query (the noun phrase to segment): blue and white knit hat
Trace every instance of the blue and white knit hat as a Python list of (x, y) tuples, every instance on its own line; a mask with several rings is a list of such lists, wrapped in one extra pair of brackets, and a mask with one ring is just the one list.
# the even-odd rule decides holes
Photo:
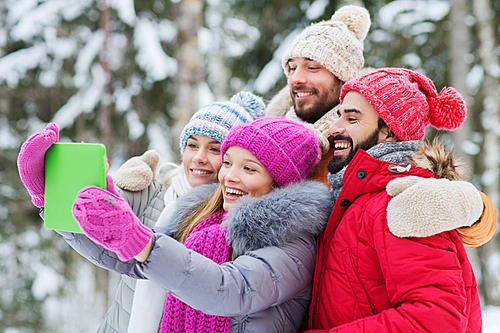
[(181, 155), (183, 155), (188, 138), (193, 135), (204, 135), (213, 138), (219, 142), (222, 143), (232, 128), (240, 124), (248, 123), (265, 115), (265, 103), (261, 98), (249, 92), (240, 92), (231, 97), (230, 102), (216, 102), (203, 107), (194, 114), (183, 130), (180, 137), (180, 147)]

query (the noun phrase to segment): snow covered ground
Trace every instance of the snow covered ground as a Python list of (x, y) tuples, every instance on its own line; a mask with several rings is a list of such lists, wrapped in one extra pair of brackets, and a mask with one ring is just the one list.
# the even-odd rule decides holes
[(483, 319), (483, 333), (499, 333), (500, 331), (500, 307), (488, 306), (484, 307), (483, 308), (483, 313), (482, 311)]

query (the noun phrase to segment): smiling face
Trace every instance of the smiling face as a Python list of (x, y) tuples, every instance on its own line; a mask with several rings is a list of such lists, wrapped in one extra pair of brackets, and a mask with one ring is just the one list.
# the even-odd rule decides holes
[(183, 157), (183, 163), (184, 169), (188, 182), (192, 187), (217, 182), (217, 174), (222, 165), (220, 150), (221, 144), (213, 138), (203, 135), (192, 135), (187, 140), (186, 146)]
[(317, 62), (307, 58), (293, 58), (288, 61), (287, 67), (288, 77), (288, 84), (295, 111), (298, 117), (309, 123), (314, 123), (334, 107), (339, 104), (340, 91), (343, 84), (337, 77)]
[(230, 146), (225, 153), (223, 165), (219, 173), (219, 180), (223, 189), (223, 209), (227, 211), (234, 207), (234, 204), (242, 197), (247, 195), (251, 197), (259, 197), (271, 191), (275, 182), (267, 170), (254, 155), (244, 148), (237, 146)]
[(378, 113), (366, 99), (366, 98), (357, 91), (351, 90), (346, 94), (338, 111), (339, 118), (330, 126), (329, 133), (331, 145), (334, 147), (334, 154), (327, 167), (330, 173), (337, 173), (351, 161), (358, 149), (367, 150), (376, 145), (383, 142), (397, 141), (397, 139), (387, 126), (381, 122)]

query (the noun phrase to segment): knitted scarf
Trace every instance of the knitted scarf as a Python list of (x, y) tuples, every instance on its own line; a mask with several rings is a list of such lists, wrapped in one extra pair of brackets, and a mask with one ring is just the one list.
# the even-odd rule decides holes
[[(162, 320), (162, 316), (167, 295), (167, 291), (152, 280), (137, 280), (133, 300), (128, 329), (127, 333), (134, 333), (138, 332), (145, 333), (157, 333)], [(170, 214), (174, 207), (178, 197), (183, 195), (192, 189), (184, 172), (181, 172), (172, 177), (170, 181), (170, 185), (167, 190), (164, 197), (165, 207), (157, 221), (155, 227), (168, 223)]]
[[(189, 306), (168, 293), (165, 305), (164, 313), (161, 326), (161, 333), (175, 333), (179, 332), (194, 333), (226, 333), (230, 331), (230, 317), (224, 317), (209, 315), (194, 309)], [(187, 248), (191, 249), (197, 252), (219, 264), (226, 262), (231, 260), (231, 249), (226, 238), (226, 230), (221, 224), (226, 214), (222, 209), (204, 220), (195, 227), (186, 240), (184, 244)]]
[[(409, 141), (387, 142), (378, 144), (366, 151), (371, 156), (379, 160), (391, 163), (400, 164), (406, 164), (408, 156), (414, 155), (416, 151), (423, 142), (415, 139), (414, 141)], [(343, 177), (348, 165), (335, 174), (328, 173), (328, 180), (331, 187), (331, 193), (334, 205), (343, 187)]]

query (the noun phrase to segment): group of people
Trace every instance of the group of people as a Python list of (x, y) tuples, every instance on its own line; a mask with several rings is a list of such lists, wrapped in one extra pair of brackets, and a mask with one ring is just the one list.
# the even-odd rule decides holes
[[(347, 6), (340, 8), (330, 20), (313, 24), (298, 35), (285, 53), (282, 64), (289, 83), (266, 107), (262, 99), (248, 92), (239, 92), (227, 102), (213, 103), (197, 111), (183, 129), (180, 140), (182, 164), (157, 180), (159, 157), (153, 150), (127, 161), (112, 178), (107, 176), (107, 188), (89, 187), (80, 190), (73, 206), (73, 214), (84, 233), (59, 232), (74, 249), (98, 266), (123, 274), (115, 301), (97, 332), (376, 332), (477, 332), (481, 331), (481, 312), (476, 281), (463, 246), (477, 247), (491, 239), (496, 227), (496, 212), (489, 198), (464, 181), (463, 168), (454, 153), (439, 142), (424, 143), (426, 126), (452, 131), (458, 128), (466, 117), (466, 103), (454, 88), (445, 88), (439, 94), (430, 78), (409, 69), (388, 68), (363, 72), (363, 41), (371, 24), (369, 14), (363, 7)], [(58, 140), (58, 127), (50, 123), (45, 130), (34, 134), (23, 144), (18, 159), (19, 174), (35, 205), (43, 209), (44, 168), (43, 157), (49, 146)]]

